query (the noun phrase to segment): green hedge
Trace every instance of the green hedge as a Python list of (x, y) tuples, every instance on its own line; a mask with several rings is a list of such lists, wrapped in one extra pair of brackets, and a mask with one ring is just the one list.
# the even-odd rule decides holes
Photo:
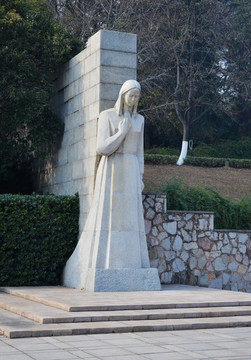
[[(235, 168), (251, 168), (251, 159), (234, 159), (218, 158), (196, 157), (187, 156), (184, 162), (185, 165), (199, 166), (204, 167), (218, 167), (229, 166)], [(171, 155), (151, 154), (144, 154), (146, 164), (159, 165), (176, 164), (177, 160), (178, 160), (178, 156)]]
[(78, 236), (79, 202), (78, 196), (30, 195), (31, 196), (11, 195), (0, 195), (0, 286), (51, 285), (56, 285), (60, 284), (60, 279), (63, 268), (66, 261), (72, 252), (76, 244)]
[(172, 155), (151, 154), (145, 154), (144, 156), (145, 164), (160, 165), (172, 164), (175, 165), (178, 159), (178, 156)]
[(217, 229), (251, 230), (251, 198), (247, 197), (243, 198), (240, 203), (236, 203), (224, 198), (214, 190), (207, 188), (195, 187), (190, 187), (185, 182), (174, 179), (167, 183), (166, 191), (167, 199), (167, 209), (172, 210), (206, 211), (214, 211), (215, 227)]
[(198, 144), (200, 145), (195, 146), (193, 150), (189, 150), (189, 156), (202, 157), (219, 157), (223, 158), (246, 159), (251, 159), (251, 137), (246, 137), (239, 140), (223, 140), (209, 145), (204, 143)]

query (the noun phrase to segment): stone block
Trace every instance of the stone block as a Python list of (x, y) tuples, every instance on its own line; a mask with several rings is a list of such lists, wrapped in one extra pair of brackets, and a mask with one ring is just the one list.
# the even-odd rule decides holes
[(137, 58), (136, 53), (131, 53), (121, 52), (109, 50), (101, 50), (100, 59), (100, 65), (107, 66), (112, 66), (124, 68), (129, 68), (136, 69), (137, 67)]
[(172, 235), (176, 234), (177, 230), (177, 222), (175, 221), (171, 221), (173, 222), (163, 223), (163, 226), (166, 232)]
[(207, 261), (204, 255), (203, 257), (199, 258), (198, 261), (198, 268), (201, 270), (203, 270), (207, 262)]
[(84, 92), (83, 103), (84, 106), (87, 106), (91, 104), (99, 101), (100, 93), (100, 89), (98, 85), (96, 85), (88, 89)]
[(83, 94), (80, 94), (73, 97), (73, 98), (68, 101), (68, 109), (67, 114), (69, 115), (76, 112), (76, 111), (80, 110), (83, 106)]
[(84, 164), (83, 160), (79, 160), (81, 161), (74, 161), (72, 165), (72, 178), (73, 180), (78, 179), (82, 179), (84, 176)]
[(171, 250), (171, 242), (169, 238), (164, 239), (161, 243), (161, 246), (166, 250)]
[(239, 243), (245, 244), (248, 240), (248, 234), (239, 234), (239, 238), (238, 236), (239, 239)]
[(239, 265), (237, 261), (236, 263), (235, 259), (234, 261), (230, 262), (228, 266), (228, 269), (232, 271), (236, 271)]
[(86, 124), (84, 125), (78, 126), (77, 128), (73, 129), (73, 142), (74, 144), (78, 142), (83, 140), (84, 138), (85, 128), (87, 127)]
[(55, 183), (58, 184), (65, 182), (71, 181), (72, 179), (72, 164), (68, 164), (60, 166), (59, 166), (56, 168), (56, 172)]
[[(101, 49), (105, 49), (128, 52), (135, 53), (137, 52), (137, 35), (129, 33), (119, 32), (115, 31), (111, 31), (101, 30), (100, 33), (100, 40), (101, 38), (100, 45)], [(93, 40), (92, 43), (93, 45)]]
[(122, 85), (126, 80), (131, 79), (135, 79), (136, 81), (136, 69), (123, 68), (119, 67), (101, 66), (100, 71), (100, 82), (102, 83), (117, 84)]
[(89, 55), (96, 52), (100, 49), (101, 39), (101, 33), (105, 30), (101, 30), (99, 31), (89, 38), (87, 43), (87, 47), (89, 51), (88, 55)]
[(86, 58), (85, 63), (85, 72), (86, 74), (92, 71), (101, 65), (100, 62), (100, 53), (98, 52), (94, 52), (96, 53), (93, 53), (89, 56)]
[(212, 215), (214, 214), (210, 215), (209, 220), (209, 230), (214, 230), (214, 215)]
[(218, 258), (217, 258), (213, 261), (214, 269), (217, 271), (222, 271), (226, 270), (226, 266), (223, 261), (219, 256)]
[(192, 240), (192, 239), (190, 235), (187, 231), (182, 228), (181, 231), (182, 236), (184, 241), (187, 242), (193, 241)]
[(189, 258), (189, 253), (185, 251), (183, 251), (180, 256), (183, 261), (186, 262)]
[(195, 269), (197, 266), (197, 259), (195, 257), (191, 257), (189, 260), (189, 266), (191, 270)]
[(112, 107), (114, 107), (115, 103), (115, 101), (113, 100), (109, 100), (101, 99), (100, 104), (100, 111), (102, 111), (108, 109)]
[(246, 245), (240, 244), (239, 247), (239, 252), (243, 254), (246, 254), (247, 249)]
[(76, 182), (74, 181), (67, 181), (69, 182), (60, 183), (58, 184), (57, 193), (59, 195), (75, 195), (78, 191), (78, 186)]
[(64, 90), (64, 102), (66, 102), (78, 95), (84, 92), (85, 86), (84, 77), (81, 77), (67, 86)]
[(65, 148), (61, 148), (58, 153), (58, 165), (63, 165), (67, 163), (68, 159), (67, 153), (67, 149)]
[(146, 269), (89, 269), (87, 277), (86, 290), (99, 292), (138, 291), (159, 291), (161, 288), (157, 269), (148, 268)]
[(73, 142), (73, 130), (67, 130), (69, 131), (65, 131), (64, 134), (61, 144), (61, 148), (64, 148), (69, 146), (73, 144), (74, 140)]
[(81, 61), (83, 62), (78, 62), (75, 66), (71, 68), (70, 72), (71, 76), (71, 82), (73, 82), (80, 78), (81, 77), (85, 74), (85, 61)]
[(227, 254), (231, 254), (232, 250), (232, 245), (230, 243), (227, 245), (223, 246), (221, 250), (223, 254), (224, 253)]
[(81, 78), (77, 81), (83, 81), (84, 84), (84, 88), (87, 89), (96, 85), (100, 84), (100, 68), (98, 67), (96, 67), (89, 72), (85, 74), (83, 80)]
[(95, 101), (97, 102), (89, 103), (91, 104), (87, 107), (88, 111), (88, 118), (91, 120), (98, 119), (98, 118), (100, 111), (101, 101)]
[(182, 249), (183, 242), (181, 237), (178, 235), (177, 234), (174, 240), (173, 246), (173, 250), (178, 251)]
[(113, 84), (111, 87), (111, 84), (102, 84), (101, 82), (100, 87), (100, 97), (104, 100), (112, 100), (115, 102), (118, 96), (121, 85), (117, 85)]
[(191, 242), (189, 243), (185, 243), (184, 245), (184, 249), (186, 250), (190, 250), (197, 249), (198, 247), (197, 243), (195, 242)]
[(185, 270), (186, 268), (184, 263), (181, 259), (177, 258), (173, 261), (172, 269), (173, 267), (173, 271), (177, 273), (177, 272), (181, 272)]
[(77, 63), (81, 62), (86, 58), (87, 54), (86, 55), (86, 51), (85, 49), (80, 52), (80, 53), (75, 56), (68, 62), (69, 68), (74, 67)]
[(165, 272), (161, 274), (161, 283), (165, 284), (169, 284), (173, 282), (172, 281), (173, 273), (171, 272)]

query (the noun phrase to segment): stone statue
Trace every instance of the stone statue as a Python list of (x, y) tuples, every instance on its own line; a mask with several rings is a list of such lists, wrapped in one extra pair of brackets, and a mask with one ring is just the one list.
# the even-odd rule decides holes
[(77, 246), (66, 264), (63, 277), (64, 285), (71, 287), (80, 288), (95, 291), (123, 291), (146, 290), (160, 290), (160, 284), (157, 269), (150, 268), (145, 234), (142, 203), (143, 177), (144, 164), (143, 157), (143, 138), (144, 118), (136, 112), (141, 90), (140, 85), (136, 80), (128, 80), (122, 86), (115, 107), (101, 112), (98, 123), (97, 153), (102, 156), (97, 170), (95, 188), (93, 201), (86, 224)]

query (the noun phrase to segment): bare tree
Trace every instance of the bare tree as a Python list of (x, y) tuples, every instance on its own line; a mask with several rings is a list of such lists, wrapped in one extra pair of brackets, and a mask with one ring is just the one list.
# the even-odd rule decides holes
[(138, 34), (138, 76), (144, 90), (141, 104), (141, 108), (147, 118), (160, 119), (164, 122), (169, 122), (183, 133), (182, 147), (178, 165), (182, 165), (187, 153), (189, 134), (191, 125), (207, 117), (210, 112), (217, 112), (220, 107), (225, 90), (225, 85), (228, 75), (222, 64), (222, 60), (226, 39), (230, 32), (229, 9), (224, 0), (159, 0), (155, 2), (148, 0), (48, 0), (55, 9), (58, 19), (69, 27), (85, 41), (91, 35), (99, 29), (106, 29), (132, 32)]

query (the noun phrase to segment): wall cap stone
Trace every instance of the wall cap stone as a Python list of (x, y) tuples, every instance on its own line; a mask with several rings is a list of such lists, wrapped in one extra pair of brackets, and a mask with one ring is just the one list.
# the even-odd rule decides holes
[(169, 214), (183, 214), (187, 213), (192, 214), (208, 214), (212, 215), (215, 213), (212, 211), (200, 211), (184, 210), (185, 211), (179, 210), (167, 210), (166, 213)]

